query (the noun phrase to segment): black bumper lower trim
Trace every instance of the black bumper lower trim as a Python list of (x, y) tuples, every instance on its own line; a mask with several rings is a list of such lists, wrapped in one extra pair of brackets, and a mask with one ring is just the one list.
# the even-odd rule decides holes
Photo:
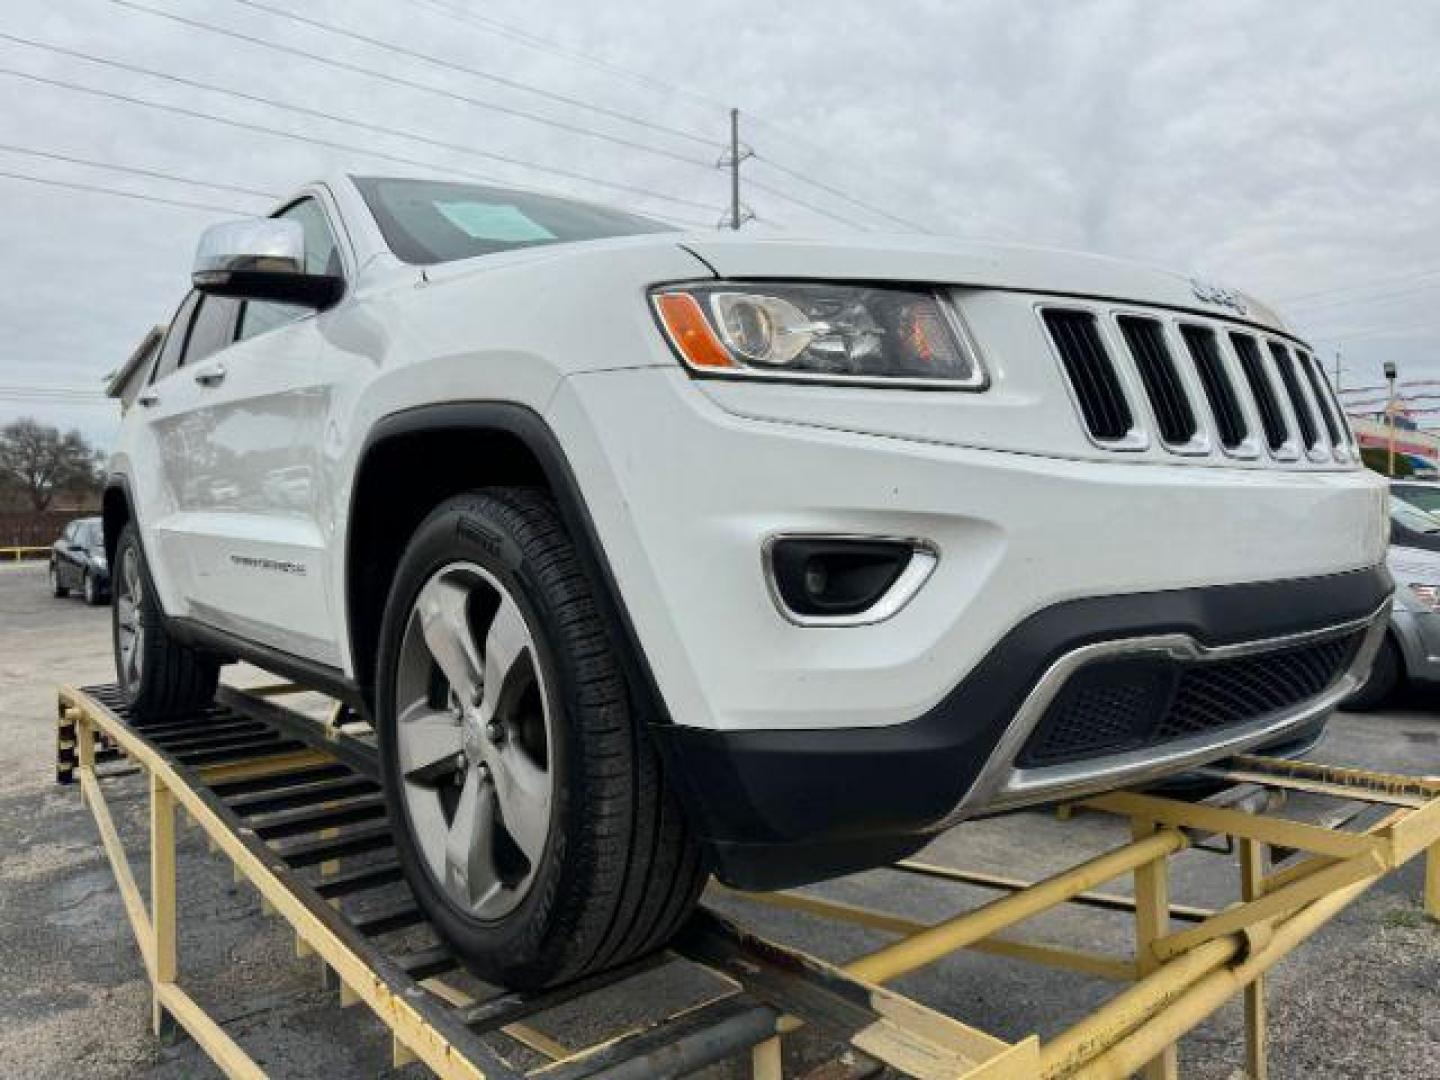
[(1019, 623), (931, 710), (911, 722), (876, 728), (720, 731), (661, 724), (652, 729), (701, 835), (711, 843), (721, 880), (744, 887), (779, 887), (843, 873), (912, 851), (961, 802), (1029, 692), (1051, 664), (1068, 652), (1093, 642), (1180, 632), (1209, 647), (1301, 634), (1372, 616), (1394, 586), (1384, 566), (1321, 577), (1080, 599), (1044, 609)]

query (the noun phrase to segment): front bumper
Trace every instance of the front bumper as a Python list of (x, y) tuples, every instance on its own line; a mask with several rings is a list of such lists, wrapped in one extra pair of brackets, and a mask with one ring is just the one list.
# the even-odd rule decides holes
[[(933, 833), (968, 816), (1145, 782), (1257, 747), (1304, 736), (1363, 680), (1387, 622), (1391, 581), (1383, 566), (1343, 574), (1254, 585), (1222, 586), (1067, 602), (1038, 613), (1014, 628), (934, 709), (907, 723), (880, 728), (815, 731), (707, 731), (672, 724), (653, 729), (704, 835), (712, 846), (721, 878), (746, 888), (778, 888), (898, 858), (919, 847)], [(1273, 655), (1312, 642), (1344, 645), (1344, 660), (1322, 687), (1286, 708), (1257, 714), (1244, 721), (1137, 749), (1048, 766), (1023, 767), (1019, 761), (1038, 724), (1073, 674), (1107, 656), (1152, 657), (1158, 651), (1182, 664), (1213, 664), (1232, 657)]]
[[(1384, 486), (1358, 469), (1291, 470), (1045, 456), (875, 435), (736, 415), (677, 369), (635, 368), (576, 375), (562, 383), (545, 415), (567, 455), (664, 710), (657, 731), (701, 826), (721, 855), (722, 874), (748, 846), (793, 845), (792, 858), (771, 861), (801, 881), (810, 853), (818, 865), (874, 863), (877, 851), (859, 852), (860, 840), (894, 853), (958, 816), (1050, 796), (1009, 775), (983, 774), (1006, 730), (1052, 663), (1077, 648), (1118, 638), (1185, 634), (1200, 648), (1258, 642), (1370, 618), (1386, 600)], [(761, 556), (770, 537), (805, 533), (916, 538), (932, 545), (940, 559), (922, 589), (894, 617), (866, 626), (801, 626), (783, 617), (771, 596)], [(1037, 410), (995, 396), (1017, 423)], [(890, 390), (849, 391), (900, 406)], [(773, 394), (831, 393), (806, 387), (773, 387)], [(1149, 751), (1117, 775), (1140, 776)], [(1088, 775), (1070, 791), (1098, 784)]]

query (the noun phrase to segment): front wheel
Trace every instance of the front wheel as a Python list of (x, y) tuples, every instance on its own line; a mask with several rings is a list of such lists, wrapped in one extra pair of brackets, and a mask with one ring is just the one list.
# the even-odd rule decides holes
[(387, 794), (403, 865), (416, 896), (444, 936), (489, 981), (522, 989), (550, 985), (619, 963), (662, 945), (687, 916), (706, 877), (699, 847), (660, 772), (660, 763), (630, 706), (624, 675), (573, 546), (548, 496), (530, 489), (495, 488), (460, 496), (440, 506), (419, 526), (401, 560), (383, 619), (378, 666), (377, 716)]
[(138, 532), (133, 523), (126, 526), (117, 542), (113, 583), (112, 636), (118, 681), (133, 715), (141, 719), (175, 716), (201, 708), (212, 702), (218, 681), (218, 662), (174, 640), (168, 632), (142, 552)]

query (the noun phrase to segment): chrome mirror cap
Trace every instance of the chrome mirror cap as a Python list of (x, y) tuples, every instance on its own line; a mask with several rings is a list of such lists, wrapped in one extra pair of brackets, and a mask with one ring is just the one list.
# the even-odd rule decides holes
[(323, 309), (337, 302), (345, 290), (343, 277), (305, 272), (305, 240), (302, 226), (296, 221), (280, 218), (255, 218), (221, 223), (210, 227), (201, 235), (192, 270), (193, 288), (205, 294), (251, 300), (283, 302)]
[(237, 272), (253, 272), (302, 274), (304, 269), (304, 234), (300, 223), (284, 219), (255, 218), (225, 222), (209, 227), (201, 234), (192, 269), (192, 278), (197, 288), (216, 283)]

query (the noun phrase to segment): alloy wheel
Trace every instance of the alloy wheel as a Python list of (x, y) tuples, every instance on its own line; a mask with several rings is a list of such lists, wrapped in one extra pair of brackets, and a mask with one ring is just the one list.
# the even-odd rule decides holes
[(515, 908), (527, 894), (544, 854), (554, 806), (554, 722), (535, 638), (515, 598), (493, 575), (475, 563), (454, 562), (436, 571), (419, 590), (404, 628), (395, 681), (396, 750), (406, 809), (418, 848), (431, 873), (457, 907), (473, 918), (495, 921)]
[(143, 662), (145, 629), (140, 615), (143, 598), (143, 585), (136, 548), (131, 546), (124, 549), (117, 579), (115, 597), (119, 660), (118, 669), (123, 684), (129, 689), (140, 684)]

